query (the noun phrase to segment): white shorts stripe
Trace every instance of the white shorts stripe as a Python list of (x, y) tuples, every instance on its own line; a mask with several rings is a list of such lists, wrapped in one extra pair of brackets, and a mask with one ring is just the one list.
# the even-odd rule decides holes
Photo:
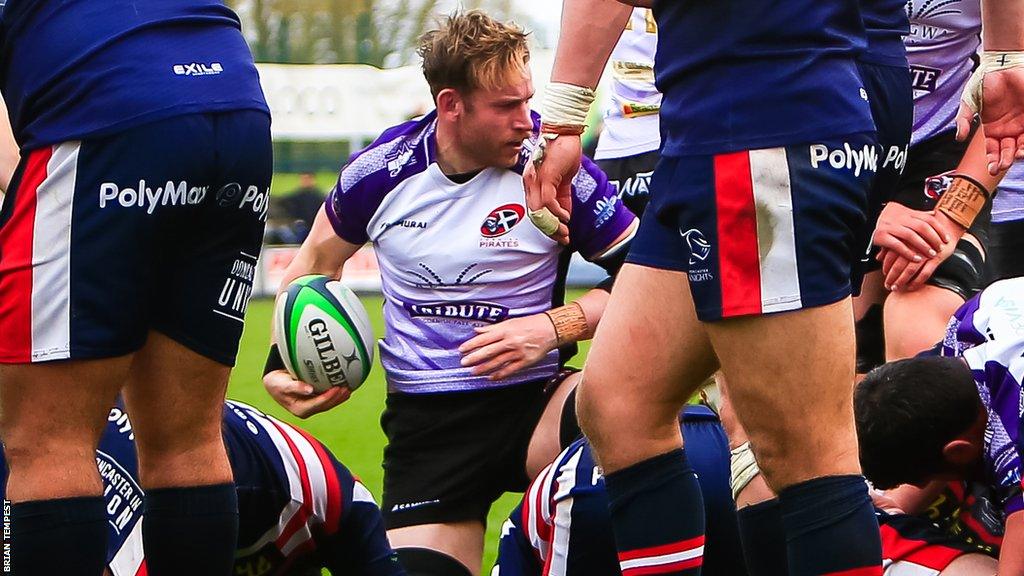
[(802, 307), (795, 239), (792, 196), (788, 162), (785, 147), (749, 151), (753, 195), (756, 209), (758, 243), (759, 247), (762, 312), (767, 313), (798, 309)]
[(655, 566), (684, 561), (699, 557), (703, 555), (704, 546), (700, 545), (692, 549), (681, 552), (633, 559), (620, 562), (620, 567), (622, 571), (633, 568)]
[(142, 533), (143, 518), (140, 516), (134, 527), (115, 554), (108, 565), (113, 576), (135, 576), (144, 561), (144, 555)]
[(37, 189), (32, 254), (32, 361), (38, 361), (65, 359), (70, 357), (70, 276), (72, 211), (80, 142), (67, 142), (54, 147), (47, 168), (47, 176)]

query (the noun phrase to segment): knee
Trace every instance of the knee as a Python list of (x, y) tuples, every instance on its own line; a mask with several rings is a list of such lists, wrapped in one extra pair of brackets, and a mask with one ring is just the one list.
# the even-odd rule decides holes
[(644, 446), (666, 442), (677, 443), (680, 437), (678, 414), (681, 407), (670, 401), (663, 402), (650, 398), (646, 400), (614, 393), (614, 387), (596, 385), (585, 376), (577, 392), (576, 407), (580, 428), (594, 447), (600, 452), (610, 449), (632, 452), (635, 447), (642, 451)]

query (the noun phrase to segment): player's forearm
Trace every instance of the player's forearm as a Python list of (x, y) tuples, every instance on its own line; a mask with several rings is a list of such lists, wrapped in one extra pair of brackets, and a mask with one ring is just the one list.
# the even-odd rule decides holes
[(592, 88), (596, 88), (612, 51), (626, 25), (631, 12), (631, 8), (614, 0), (565, 0), (563, 4), (561, 33), (551, 77), (551, 81)]
[(985, 187), (990, 193), (994, 192), (1007, 171), (1003, 170), (996, 175), (989, 174), (985, 145), (984, 128), (980, 125), (973, 135), (957, 167), (956, 172), (972, 177)]
[(983, 29), (983, 42), (985, 50), (1012, 51), (1024, 50), (1024, 0), (982, 0)]
[(575, 301), (581, 308), (586, 319), (587, 327), (586, 331), (580, 335), (576, 341), (582, 341), (592, 339), (602, 316), (608, 301), (610, 295), (607, 291), (600, 289), (591, 289)]
[(1024, 576), (1024, 512), (1017, 512), (1008, 516), (1006, 520), (1005, 531), (999, 558), (998, 576)]

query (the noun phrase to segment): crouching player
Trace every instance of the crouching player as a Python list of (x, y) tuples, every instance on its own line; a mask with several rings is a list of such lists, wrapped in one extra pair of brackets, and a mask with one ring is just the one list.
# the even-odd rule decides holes
[(994, 495), (995, 511), (1005, 528), (999, 559), (999, 574), (1024, 574), (1024, 502), (1021, 491), (1021, 382), (1024, 377), (1024, 325), (1019, 321), (1024, 307), (1024, 278), (998, 281), (958, 309), (950, 323), (941, 350), (942, 357), (917, 357), (889, 363), (871, 372), (857, 388), (854, 399), (861, 458), (866, 476), (880, 489), (905, 484), (924, 486), (933, 481), (967, 480), (985, 484)]
[[(498, 558), (491, 576), (619, 576), (620, 562), (616, 552), (603, 476), (586, 439), (581, 438), (569, 446), (532, 483), (520, 504), (502, 527)], [(687, 454), (701, 484), (707, 521), (706, 534), (697, 544), (708, 543), (703, 548), (703, 575), (739, 576), (746, 573), (736, 522), (735, 507), (730, 491), (730, 456), (727, 438), (716, 413), (702, 404), (684, 407), (678, 419), (687, 445)], [(700, 563), (700, 553), (692, 554), (666, 548), (663, 555), (670, 556), (681, 566)], [(643, 560), (625, 560), (622, 564), (637, 570), (625, 569), (624, 575), (645, 573)], [(578, 374), (569, 377), (563, 385), (575, 386), (580, 378)], [(651, 476), (650, 481), (657, 482), (659, 478)]]
[[(223, 407), (222, 428), (239, 502), (239, 533), (233, 575), (319, 575), (325, 566), (335, 575), (358, 576), (404, 576), (404, 572), (386, 539), (381, 514), (370, 493), (321, 443), (306, 432), (240, 403), (229, 401)], [(119, 405), (111, 410), (95, 458), (103, 480), (108, 524), (107, 568), (112, 576), (134, 576), (147, 574), (142, 537), (142, 520), (145, 497), (139, 483), (134, 432), (128, 416)], [(6, 459), (0, 456), (0, 475), (6, 484)], [(188, 530), (189, 526), (183, 522), (177, 529)]]

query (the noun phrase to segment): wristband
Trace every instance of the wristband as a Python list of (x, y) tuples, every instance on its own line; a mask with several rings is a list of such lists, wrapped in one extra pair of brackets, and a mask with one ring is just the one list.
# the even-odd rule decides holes
[(734, 500), (738, 499), (740, 493), (760, 472), (759, 468), (752, 452), (749, 442), (746, 442), (730, 451), (731, 458), (730, 463), (730, 484)]
[(983, 81), (985, 74), (1017, 67), (1024, 66), (1024, 51), (983, 51), (981, 56), (979, 65), (969, 79), (963, 91), (961, 99), (973, 112), (980, 113), (983, 101)]
[(949, 186), (941, 195), (934, 208), (968, 230), (978, 215), (984, 208), (990, 195), (988, 191), (977, 180), (962, 174), (952, 174)]
[(552, 125), (566, 127), (581, 127), (585, 125), (587, 116), (591, 105), (595, 99), (595, 93), (593, 89), (560, 82), (553, 82), (546, 85), (541, 116), (544, 122)]
[(276, 343), (271, 345), (270, 349), (264, 370), (264, 377), (271, 372), (278, 370), (287, 370), (277, 344)]
[(557, 346), (561, 346), (568, 343), (574, 343), (587, 334), (589, 327), (583, 310), (579, 302), (573, 302), (568, 305), (543, 312), (551, 321), (555, 329)]
[(561, 125), (542, 122), (541, 124), (540, 133), (545, 134), (576, 136), (582, 135), (584, 133), (586, 126), (584, 125)]

